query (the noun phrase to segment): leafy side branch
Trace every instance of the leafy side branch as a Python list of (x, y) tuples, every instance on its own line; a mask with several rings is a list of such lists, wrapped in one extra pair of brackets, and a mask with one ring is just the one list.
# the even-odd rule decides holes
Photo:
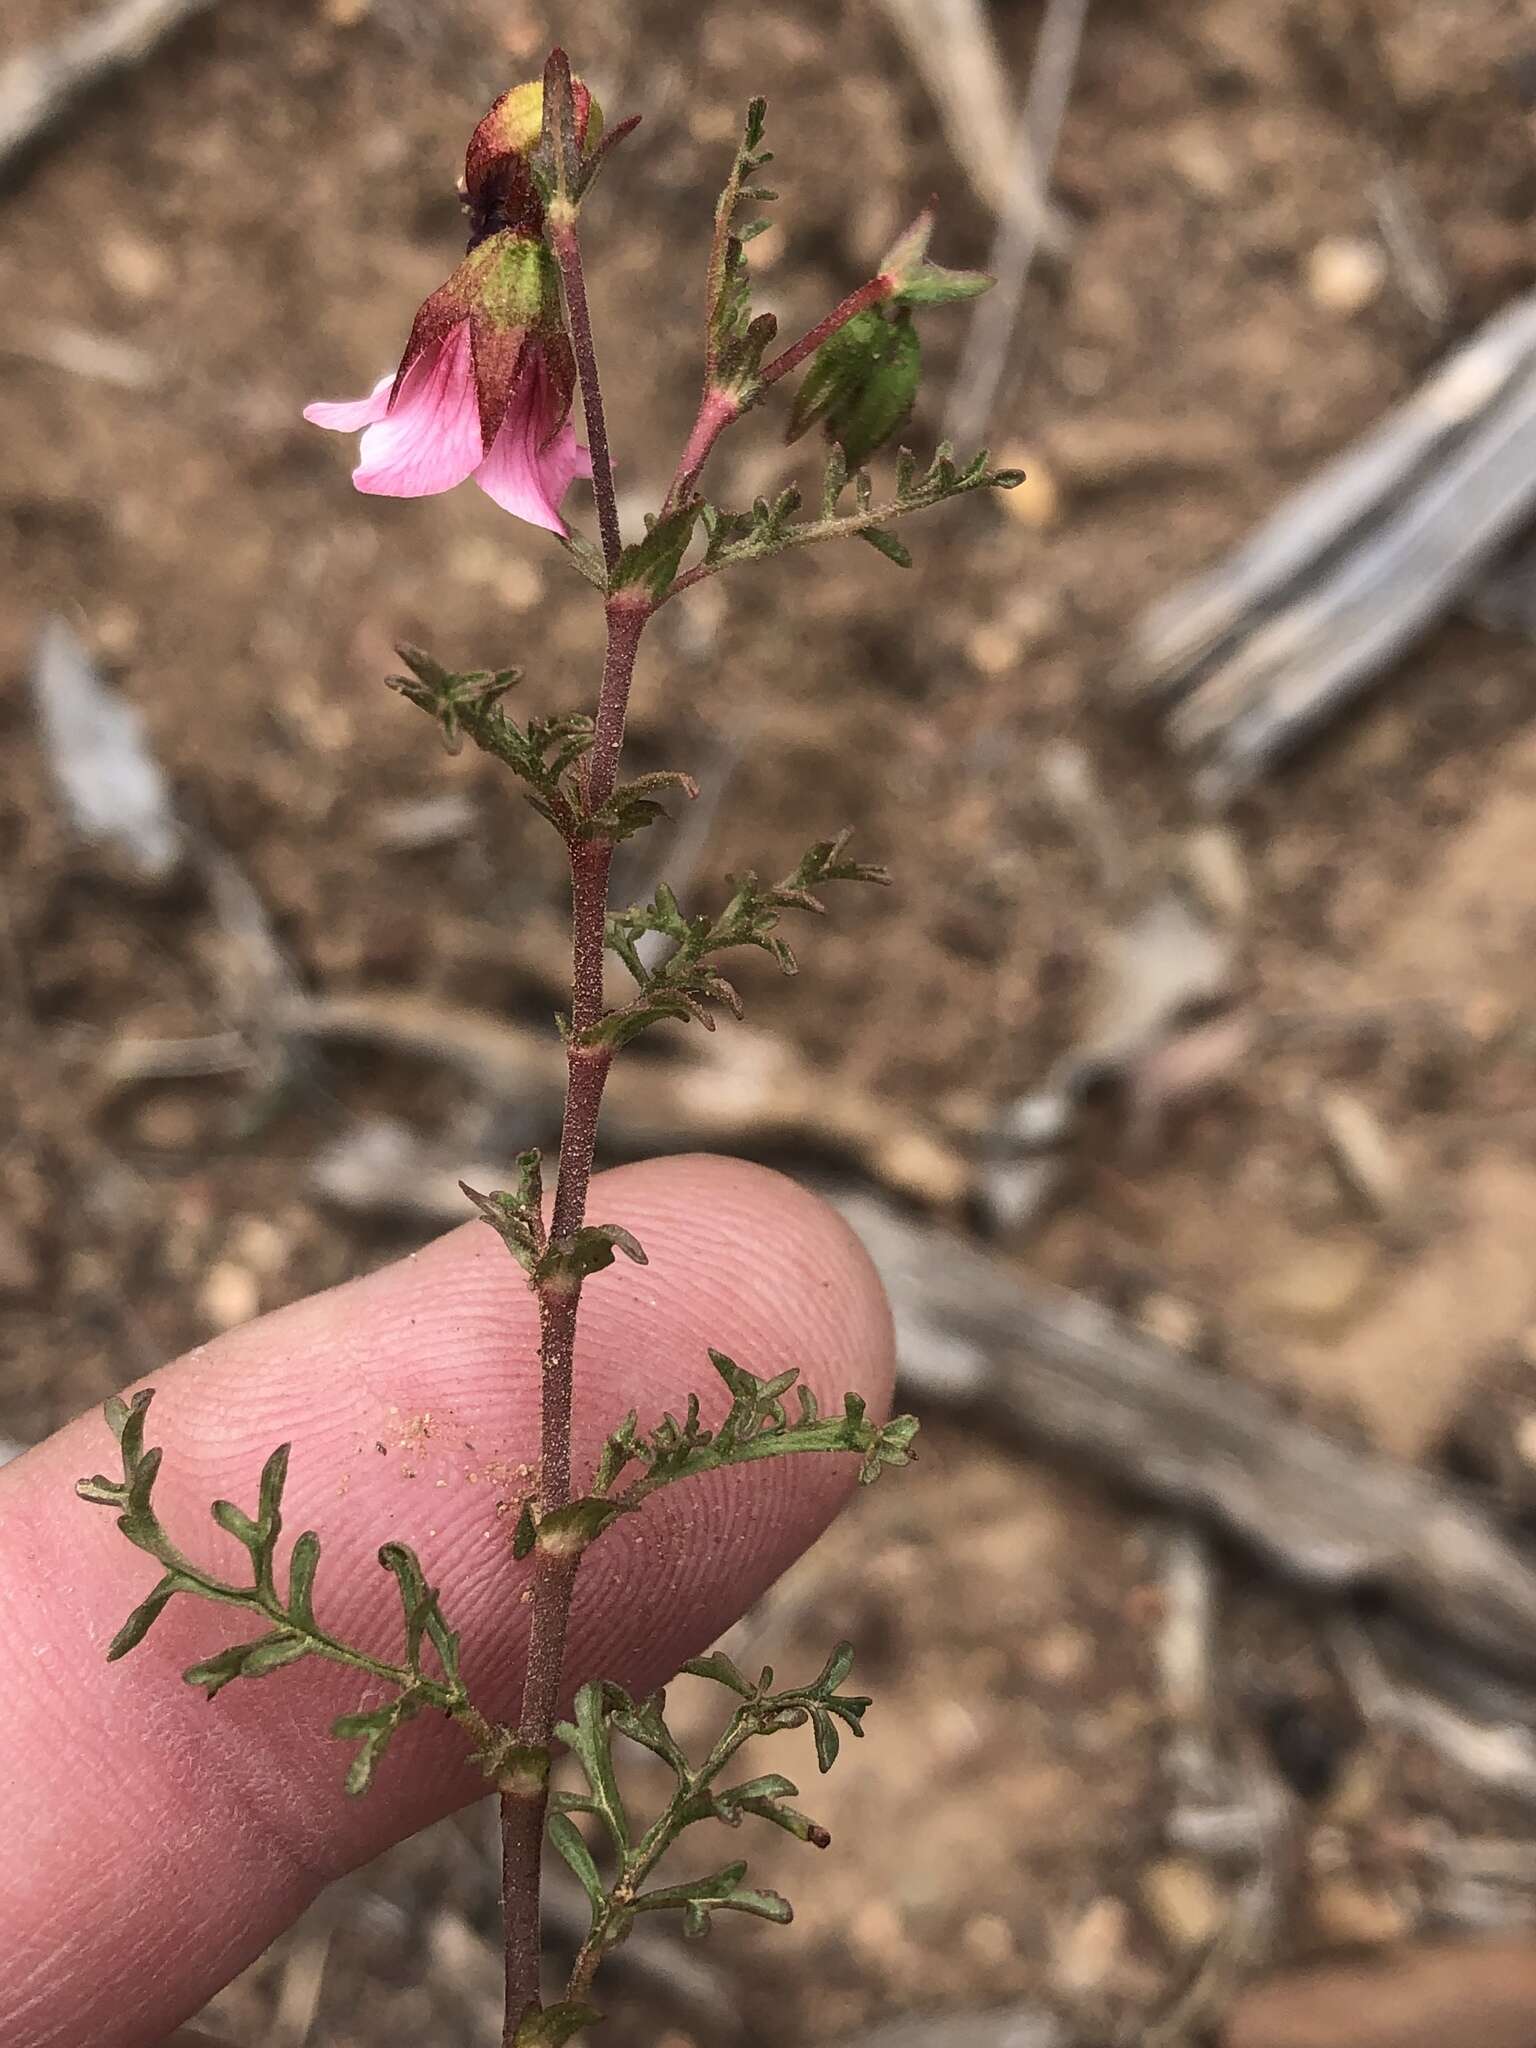
[(347, 1665), (395, 1689), (386, 1704), (337, 1719), (333, 1733), (360, 1746), (346, 1779), (349, 1793), (366, 1791), (378, 1763), (398, 1727), (427, 1708), (444, 1712), (464, 1727), (483, 1762), (500, 1754), (492, 1726), (473, 1708), (459, 1673), (459, 1637), (446, 1626), (436, 1590), (428, 1584), (415, 1552), (400, 1542), (382, 1546), (378, 1562), (396, 1578), (403, 1610), (404, 1655), (393, 1663), (343, 1643), (315, 1619), (314, 1590), (321, 1552), (319, 1536), (306, 1530), (293, 1543), (284, 1587), (279, 1584), (276, 1559), (289, 1454), (286, 1444), (273, 1451), (262, 1468), (254, 1517), (225, 1499), (212, 1504), (212, 1520), (247, 1553), (250, 1583), (226, 1579), (194, 1563), (167, 1535), (154, 1505), (153, 1490), (162, 1462), (162, 1450), (144, 1446), (145, 1426), (153, 1392), (145, 1390), (126, 1403), (115, 1397), (106, 1403), (106, 1418), (120, 1447), (122, 1479), (99, 1475), (80, 1481), (77, 1490), (83, 1501), (117, 1510), (120, 1533), (163, 1566), (163, 1576), (121, 1627), (106, 1651), (113, 1662), (140, 1644), (172, 1598), (182, 1593), (244, 1611), (264, 1625), (262, 1633), (187, 1668), (183, 1678), (212, 1700), (233, 1680), (262, 1677), (309, 1656)]
[[(684, 915), (671, 888), (660, 884), (651, 902), (608, 914), (605, 941), (637, 982), (638, 993), (626, 1006), (606, 1013), (590, 1035), (590, 1041), (619, 1048), (653, 1024), (666, 1019), (694, 1020), (714, 1030), (714, 1019), (705, 1005), (716, 1002), (739, 1018), (743, 1007), (734, 985), (718, 970), (717, 955), (734, 949), (755, 948), (769, 954), (787, 976), (798, 971), (794, 953), (777, 931), (784, 911), (793, 909), (824, 916), (826, 908), (813, 891), (834, 881), (888, 882), (884, 868), (843, 858), (849, 832), (812, 847), (789, 875), (777, 884), (763, 885), (752, 873), (734, 881), (728, 902), (718, 914)], [(646, 965), (639, 943), (649, 933), (672, 940), (674, 950), (657, 966)]]
[[(724, 1909), (782, 1921), (790, 1910), (776, 1894), (747, 1885), (740, 1861), (686, 1884), (653, 1883), (659, 1860), (694, 1823), (758, 1818), (820, 1846), (826, 1833), (790, 1804), (796, 1788), (779, 1775), (725, 1782), (748, 1739), (808, 1723), (824, 1771), (869, 1702), (839, 1693), (852, 1653), (841, 1646), (813, 1685), (774, 1692), (769, 1670), (754, 1685), (718, 1654), (690, 1668), (735, 1695), (728, 1725), (701, 1764), (691, 1763), (666, 1727), (663, 1698), (637, 1702), (612, 1682), (584, 1685), (566, 1724), (568, 1623), (577, 1572), (591, 1543), (661, 1488), (733, 1466), (804, 1454), (855, 1457), (864, 1483), (911, 1460), (915, 1420), (873, 1421), (856, 1392), (827, 1415), (794, 1371), (762, 1380), (718, 1351), (709, 1357), (730, 1398), (723, 1420), (706, 1427), (698, 1397), (644, 1432), (633, 1412), (610, 1435), (585, 1493), (573, 1483), (571, 1430), (582, 1288), (621, 1257), (644, 1265), (645, 1249), (621, 1226), (587, 1220), (604, 1086), (614, 1055), (653, 1024), (741, 1013), (723, 958), (750, 948), (796, 971), (780, 926), (789, 911), (821, 914), (826, 884), (886, 880), (883, 869), (847, 858), (847, 833), (817, 843), (780, 882), (734, 877), (719, 911), (686, 912), (664, 884), (645, 903), (612, 909), (608, 893), (615, 848), (698, 789), (678, 770), (620, 779), (627, 713), (643, 633), (662, 605), (721, 571), (833, 540), (856, 537), (902, 568), (912, 561), (896, 523), (977, 490), (1012, 487), (1021, 476), (941, 447), (925, 468), (900, 442), (915, 412), (922, 365), (920, 321), (991, 282), (929, 261), (933, 213), (924, 209), (868, 278), (778, 354), (775, 316), (755, 309), (746, 250), (769, 202), (764, 102), (754, 99), (715, 214), (707, 262), (703, 383), (696, 417), (660, 507), (625, 539), (580, 245), (581, 210), (605, 162), (635, 123), (612, 125), (559, 49), (542, 75), (498, 99), (470, 139), (462, 189), (472, 231), (466, 259), (419, 311), (397, 378), (357, 405), (310, 407), (316, 424), (364, 434), (360, 487), (411, 497), (479, 451), (475, 479), (505, 509), (553, 534), (603, 604), (607, 649), (593, 709), (517, 719), (509, 705), (522, 673), (512, 666), (457, 672), (410, 645), (394, 687), (433, 720), (450, 750), (467, 740), (506, 769), (564, 844), (571, 886), (572, 967), (565, 1108), (551, 1200), (538, 1152), (523, 1153), (512, 1188), (465, 1194), (520, 1267), (538, 1304), (540, 1381), (538, 1478), (514, 1528), (530, 1631), (516, 1722), (491, 1721), (468, 1696), (454, 1634), (413, 1550), (390, 1542), (377, 1553), (399, 1588), (404, 1643), (394, 1660), (351, 1647), (321, 1624), (314, 1605), (320, 1538), (304, 1530), (279, 1568), (287, 1447), (266, 1460), (254, 1514), (219, 1500), (212, 1520), (245, 1553), (244, 1573), (227, 1578), (194, 1562), (163, 1529), (152, 1495), (162, 1455), (143, 1440), (149, 1393), (107, 1404), (123, 1475), (81, 1481), (82, 1498), (115, 1511), (123, 1535), (158, 1564), (161, 1576), (109, 1647), (113, 1659), (134, 1648), (178, 1594), (247, 1614), (257, 1632), (184, 1674), (208, 1695), (312, 1657), (354, 1668), (386, 1697), (334, 1723), (356, 1749), (347, 1788), (363, 1792), (398, 1728), (430, 1708), (457, 1722), (502, 1798), (507, 2048), (560, 2048), (596, 2018), (585, 1997), (598, 1963), (643, 1913), (676, 1908), (693, 1934)], [(738, 511), (711, 503), (698, 487), (720, 436), (799, 376), (785, 437), (824, 436), (825, 462), (811, 512), (796, 488)], [(546, 1826), (592, 1902), (592, 1923), (563, 2000), (540, 1999), (539, 1885)], [(613, 1755), (616, 1737), (663, 1757), (676, 1781), (664, 1810), (642, 1827), (625, 1805)], [(567, 527), (560, 499), (590, 462), (598, 541)], [(586, 1791), (549, 1796), (551, 1754), (564, 1740), (585, 1773)], [(608, 953), (628, 970), (635, 992), (610, 1005), (603, 975)], [(894, 446), (894, 483), (876, 488), (870, 463)], [(574, 436), (577, 399), (589, 444), (585, 462)]]
[[(514, 1537), (515, 1554), (526, 1555), (536, 1546), (562, 1554), (582, 1551), (621, 1516), (638, 1510), (645, 1500), (664, 1487), (716, 1470), (795, 1455), (851, 1454), (860, 1458), (860, 1484), (872, 1484), (884, 1469), (910, 1464), (919, 1423), (911, 1415), (900, 1415), (883, 1424), (870, 1420), (863, 1397), (850, 1392), (843, 1397), (841, 1414), (822, 1415), (814, 1391), (801, 1384), (798, 1368), (764, 1381), (716, 1350), (709, 1360), (732, 1397), (728, 1413), (715, 1429), (703, 1425), (700, 1397), (690, 1394), (682, 1419), (668, 1413), (650, 1432), (641, 1432), (635, 1410), (607, 1439), (588, 1494), (539, 1515), (525, 1502)], [(788, 1413), (784, 1397), (795, 1391), (795, 1414)], [(637, 1475), (619, 1484), (637, 1466)]]
[[(360, 1746), (345, 1780), (350, 1793), (364, 1792), (397, 1729), (427, 1709), (442, 1712), (461, 1726), (487, 1775), (504, 1788), (545, 1781), (548, 1751), (527, 1745), (476, 1709), (461, 1677), (458, 1633), (450, 1630), (416, 1553), (400, 1542), (382, 1546), (378, 1562), (396, 1579), (402, 1607), (403, 1657), (393, 1662), (348, 1644), (319, 1624), (313, 1603), (321, 1540), (309, 1530), (294, 1539), (284, 1575), (276, 1563), (290, 1447), (276, 1448), (262, 1468), (254, 1516), (225, 1499), (212, 1504), (211, 1520), (248, 1555), (250, 1582), (227, 1578), (190, 1560), (164, 1529), (152, 1497), (164, 1454), (143, 1440), (153, 1392), (145, 1389), (128, 1402), (113, 1396), (104, 1409), (121, 1454), (122, 1477), (93, 1476), (77, 1484), (81, 1499), (116, 1511), (121, 1534), (161, 1565), (163, 1575), (114, 1636), (106, 1655), (114, 1662), (139, 1645), (172, 1598), (181, 1593), (246, 1612), (263, 1625), (261, 1633), (190, 1666), (182, 1676), (211, 1700), (236, 1679), (260, 1678), (310, 1656), (349, 1666), (394, 1689), (386, 1703), (338, 1718), (332, 1732)], [(699, 1397), (691, 1395), (682, 1420), (669, 1415), (644, 1434), (633, 1411), (606, 1442), (588, 1494), (536, 1516), (525, 1503), (514, 1538), (514, 1555), (524, 1558), (535, 1546), (552, 1555), (579, 1556), (607, 1527), (663, 1487), (725, 1467), (790, 1455), (840, 1453), (859, 1456), (861, 1482), (872, 1483), (886, 1467), (910, 1463), (917, 1422), (909, 1415), (874, 1424), (857, 1394), (845, 1395), (841, 1415), (825, 1416), (795, 1370), (764, 1381), (715, 1351), (710, 1360), (732, 1397), (729, 1411), (715, 1430), (702, 1425)], [(478, 1198), (509, 1243), (524, 1230), (517, 1202), (537, 1203), (536, 1155), (527, 1155), (519, 1193)], [(798, 1412), (791, 1418), (783, 1399), (793, 1388)], [(606, 1243), (600, 1226), (586, 1234)]]
[[(571, 1972), (566, 1998), (582, 1999), (604, 1954), (624, 1940), (640, 1913), (679, 1910), (685, 1935), (702, 1936), (717, 1911), (739, 1912), (782, 1923), (792, 1918), (790, 1905), (777, 1893), (746, 1885), (747, 1862), (736, 1860), (704, 1877), (673, 1885), (650, 1886), (651, 1873), (687, 1828), (711, 1819), (736, 1829), (749, 1817), (759, 1818), (821, 1849), (831, 1841), (827, 1831), (787, 1802), (799, 1796), (795, 1784), (775, 1773), (724, 1786), (718, 1782), (749, 1739), (811, 1724), (820, 1770), (830, 1770), (840, 1748), (840, 1728), (858, 1737), (870, 1699), (837, 1691), (853, 1664), (852, 1648), (841, 1643), (811, 1685), (773, 1691), (773, 1669), (765, 1667), (755, 1685), (719, 1651), (685, 1666), (684, 1671), (720, 1684), (738, 1700), (724, 1730), (700, 1765), (692, 1764), (667, 1725), (663, 1692), (638, 1703), (613, 1683), (588, 1684), (577, 1695), (574, 1720), (557, 1731), (580, 1765), (587, 1787), (553, 1795), (549, 1835), (587, 1893), (592, 1914), (589, 1932)], [(642, 1829), (632, 1817), (620, 1787), (613, 1747), (618, 1735), (662, 1759), (675, 1776), (672, 1792), (661, 1812)], [(590, 1817), (604, 1836), (595, 1852), (575, 1822), (574, 1815)], [(615, 1874), (605, 1879), (597, 1856), (611, 1860)]]

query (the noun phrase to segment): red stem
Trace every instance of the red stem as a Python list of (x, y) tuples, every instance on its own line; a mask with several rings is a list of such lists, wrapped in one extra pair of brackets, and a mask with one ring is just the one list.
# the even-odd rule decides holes
[[(583, 1225), (611, 1049), (582, 1042), (603, 1014), (603, 960), (612, 843), (570, 836), (568, 843), (572, 878), (573, 995), (566, 1094), (551, 1235), (566, 1238)], [(548, 1787), (520, 1785), (501, 1800), (506, 2000), (503, 2048), (514, 2048), (522, 2015), (539, 2001), (540, 1924), (539, 1887)], [(561, 272), (589, 442), (602, 549), (610, 580), (623, 550), (612, 464), (574, 213), (550, 207), (548, 236)], [(581, 1286), (545, 1284), (538, 1289), (542, 1388), (539, 1505), (544, 1514), (570, 1501), (575, 1346)], [(552, 1556), (536, 1546), (532, 1579), (530, 1637), (517, 1737), (521, 1744), (547, 1751), (562, 1696), (570, 1608), (580, 1556)], [(708, 384), (666, 503), (669, 510), (691, 492), (718, 437), (736, 417), (858, 313), (890, 296), (895, 282), (884, 275), (862, 286), (763, 370), (743, 392)], [(606, 655), (585, 779), (586, 808), (600, 810), (616, 789), (629, 698), (640, 639), (655, 606), (633, 590), (608, 598)]]
[(896, 278), (882, 274), (848, 295), (814, 327), (759, 372), (757, 381), (760, 387), (768, 387), (798, 367), (831, 336), (859, 314), (891, 297), (897, 286)]
[(593, 485), (605, 564), (611, 577), (623, 547), (604, 408), (601, 393), (580, 248), (573, 218), (561, 221), (552, 207), (548, 219), (548, 236), (562, 276), (593, 469)]
[(697, 415), (663, 507), (664, 512), (675, 510), (689, 497), (720, 435), (770, 387), (800, 366), (829, 338), (860, 313), (888, 299), (896, 289), (896, 279), (883, 274), (855, 290), (800, 339), (762, 368), (745, 388), (734, 389), (707, 381)]
[[(604, 1088), (612, 1049), (582, 1042), (603, 1014), (603, 967), (612, 842), (572, 836), (567, 840), (572, 878), (573, 991), (566, 1094), (551, 1231), (553, 1239), (569, 1238), (584, 1222)], [(538, 1896), (548, 1788), (518, 1784), (501, 1799), (506, 2000), (503, 2048), (513, 2048), (522, 2014), (539, 2000), (540, 1921)], [(581, 1287), (546, 1283), (539, 1287), (541, 1410), (540, 1508), (545, 1513), (570, 1501), (575, 1352)], [(554, 1557), (536, 1546), (531, 1587), (530, 1637), (517, 1736), (521, 1744), (547, 1751), (562, 1699), (569, 1616), (579, 1556)], [(629, 695), (641, 636), (652, 609), (648, 601), (626, 592), (607, 602), (608, 643), (585, 779), (586, 807), (599, 810), (616, 788)], [(605, 558), (611, 574), (622, 547), (606, 428), (575, 226), (551, 221), (550, 236), (562, 273), (593, 461), (593, 480)]]

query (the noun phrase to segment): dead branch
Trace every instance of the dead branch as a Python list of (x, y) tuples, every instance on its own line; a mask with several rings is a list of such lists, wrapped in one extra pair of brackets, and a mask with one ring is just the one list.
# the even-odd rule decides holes
[[(857, 1087), (832, 1083), (773, 1040), (738, 1029), (696, 1058), (621, 1064), (610, 1085), (606, 1142), (624, 1157), (701, 1146), (763, 1155), (796, 1149), (814, 1156), (840, 1155), (892, 1190), (938, 1207), (956, 1207), (969, 1187), (969, 1166), (940, 1136)], [(289, 1029), (314, 1044), (360, 1043), (454, 1066), (486, 1094), (518, 1103), (531, 1123), (548, 1122), (562, 1099), (561, 1057), (557, 1040), (486, 1013), (403, 992), (375, 992), (298, 1001), (286, 1012)]]
[(1493, 318), (1394, 412), (1293, 496), (1224, 563), (1153, 607), (1135, 629), (1126, 682), (1164, 710), (1169, 743), (1203, 762), (1196, 783), (1207, 800), (1220, 803), (1254, 782), (1312, 731), (1349, 705), (1471, 588), (1536, 511), (1536, 294), (1526, 295)]
[(1295, 1874), (1297, 1819), (1295, 1806), (1256, 1742), (1248, 1743), (1243, 1757), (1242, 1784), (1256, 1823), (1255, 1855), (1250, 1870), (1232, 1891), (1226, 1917), (1188, 1982), (1144, 2032), (1141, 2048), (1184, 2048), (1210, 2038), (1211, 2031), (1223, 2018), (1240, 1988), (1270, 1962), (1281, 1932)]
[(1368, 1725), (1415, 1739), (1469, 1778), (1528, 1804), (1536, 1803), (1536, 1740), (1529, 1728), (1530, 1702), (1479, 1702), (1476, 1708), (1453, 1697), (1456, 1675), (1443, 1669), (1451, 1660), (1439, 1657), (1432, 1681), (1401, 1668), (1401, 1659), (1392, 1658), (1393, 1636), (1348, 1615), (1339, 1615), (1332, 1624), (1329, 1639), (1336, 1663)]
[(1465, 1494), (1428, 1474), (1363, 1447), (1352, 1447), (1288, 1413), (1259, 1389), (1203, 1368), (1083, 1297), (1027, 1277), (957, 1235), (910, 1222), (867, 1195), (848, 1195), (839, 1204), (873, 1256), (893, 1301), (906, 1394), (971, 1413), (1034, 1446), (1077, 1458), (1127, 1488), (1223, 1528), (1300, 1583), (1343, 1596), (1378, 1590), (1465, 1647), (1517, 1674), (1536, 1675), (1536, 1567)]
[(981, 0), (882, 0), (884, 11), (936, 107), (950, 149), (977, 196), (999, 219), (1026, 214), (1043, 247), (1053, 254), (1061, 254), (1070, 242), (1070, 226), (1050, 204), (1038, 175), (1018, 175), (1016, 121), (1006, 72)]
[(181, 27), (216, 4), (218, 0), (115, 0), (53, 43), (22, 51), (0, 66), (0, 178), (10, 171), (28, 150), (75, 109), (80, 100), (103, 83), (143, 62)]
[(1089, 0), (1050, 0), (1039, 30), (1031, 77), (1012, 150), (1007, 196), (987, 265), (997, 282), (975, 307), (948, 407), (945, 434), (961, 447), (970, 447), (987, 434), (1034, 259), (1045, 239), (1049, 221), (1049, 183), (1077, 62)]

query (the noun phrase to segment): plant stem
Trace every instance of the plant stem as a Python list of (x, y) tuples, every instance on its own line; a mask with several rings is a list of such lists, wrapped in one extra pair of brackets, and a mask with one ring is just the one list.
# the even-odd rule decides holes
[[(603, 960), (612, 842), (573, 835), (567, 841), (571, 869), (573, 982), (566, 1093), (551, 1230), (554, 1241), (572, 1236), (583, 1224), (611, 1050), (582, 1042), (603, 1013)], [(523, 2012), (539, 2000), (539, 1880), (547, 1804), (547, 1783), (522, 1782), (502, 1793), (503, 1904), (506, 1950), (505, 2048), (512, 2048)], [(575, 1345), (581, 1285), (546, 1283), (538, 1287), (541, 1381), (539, 1506), (544, 1514), (570, 1502)], [(520, 1744), (547, 1751), (561, 1702), (570, 1607), (580, 1555), (555, 1556), (535, 1546), (530, 1635), (517, 1737)], [(550, 237), (562, 274), (593, 464), (593, 482), (605, 560), (611, 577), (622, 546), (604, 411), (575, 224), (550, 217)], [(640, 640), (652, 606), (634, 593), (620, 593), (606, 603), (608, 640), (584, 787), (589, 809), (601, 808), (616, 788), (629, 697)]]
[(610, 578), (623, 548), (604, 408), (601, 394), (580, 249), (573, 213), (562, 220), (552, 208), (548, 220), (548, 237), (560, 269), (566, 297), (569, 330), (576, 361), (593, 471), (593, 484), (604, 557)]
[(860, 313), (888, 299), (896, 288), (895, 279), (883, 273), (852, 292), (802, 337), (764, 367), (740, 390), (717, 383), (708, 375), (698, 412), (663, 506), (664, 513), (677, 509), (689, 496), (722, 432), (759, 400), (765, 391), (808, 359), (822, 344)]
[(765, 389), (794, 370), (854, 317), (891, 297), (896, 288), (897, 279), (883, 273), (847, 295), (837, 306), (795, 343), (766, 365), (758, 374), (757, 383)]
[(749, 401), (744, 394), (707, 384), (696, 417), (663, 506), (663, 515), (677, 509), (691, 493), (719, 436), (739, 416)]
[(614, 1908), (632, 1905), (642, 1883), (684, 1829), (689, 1804), (712, 1783), (748, 1739), (760, 1730), (750, 1714), (739, 1709), (703, 1764), (687, 1778), (680, 1798), (675, 1798), (629, 1854), (606, 1911), (592, 1929), (575, 1958), (564, 1995), (571, 2001), (584, 1999), (608, 1946)]

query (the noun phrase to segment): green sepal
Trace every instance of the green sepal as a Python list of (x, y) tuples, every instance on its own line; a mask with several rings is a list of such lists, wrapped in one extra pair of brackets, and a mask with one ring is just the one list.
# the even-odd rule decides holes
[(890, 318), (876, 306), (854, 316), (818, 349), (797, 393), (785, 437), (792, 442), (820, 420), (828, 436), (841, 447), (850, 471), (857, 471), (904, 426), (913, 411), (921, 373), (921, 348), (915, 325), (904, 311)]
[(977, 271), (950, 269), (924, 261), (910, 272), (893, 295), (893, 304), (912, 306), (933, 306), (959, 302), (979, 296), (992, 288), (996, 281), (992, 275)]

